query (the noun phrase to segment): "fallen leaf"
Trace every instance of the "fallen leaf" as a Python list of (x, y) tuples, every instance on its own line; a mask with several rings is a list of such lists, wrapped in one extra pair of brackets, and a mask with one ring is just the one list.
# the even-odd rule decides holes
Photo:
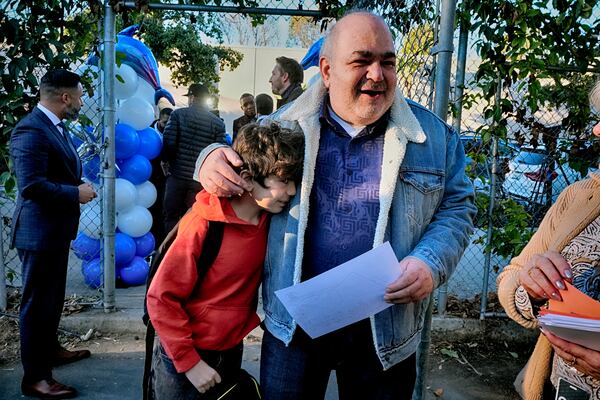
[(453, 358), (458, 359), (458, 354), (456, 351), (449, 349), (441, 349), (440, 352), (445, 355)]
[(509, 350), (509, 353), (512, 357), (516, 359), (518, 358), (518, 354), (515, 352), (510, 352)]
[(444, 390), (441, 388), (437, 388), (439, 389), (434, 390), (434, 392), (433, 392), (436, 397), (442, 397), (443, 395)]

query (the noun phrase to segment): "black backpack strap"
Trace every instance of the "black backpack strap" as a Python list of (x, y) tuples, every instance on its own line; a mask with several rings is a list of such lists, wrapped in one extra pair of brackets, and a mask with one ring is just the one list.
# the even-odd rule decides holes
[[(155, 330), (150, 319), (147, 311), (146, 298), (148, 289), (153, 278), (168, 249), (175, 239), (179, 225), (179, 221), (167, 235), (153, 258), (147, 280), (146, 289), (146, 294), (144, 298), (144, 313), (143, 320), (146, 325), (144, 369), (142, 387), (143, 385), (143, 400), (152, 400), (152, 394), (150, 376), (155, 336)], [(193, 292), (196, 292), (201, 282), (204, 278), (210, 267), (214, 262), (219, 252), (222, 243), (225, 223), (218, 221), (209, 221), (206, 235), (203, 242), (202, 251), (196, 264), (198, 277), (195, 284)]]

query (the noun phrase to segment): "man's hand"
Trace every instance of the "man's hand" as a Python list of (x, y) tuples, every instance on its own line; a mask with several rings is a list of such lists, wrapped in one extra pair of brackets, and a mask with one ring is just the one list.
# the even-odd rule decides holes
[(246, 189), (248, 192), (252, 188), (233, 170), (232, 165), (235, 167), (241, 167), (243, 162), (235, 151), (228, 147), (221, 147), (213, 151), (207, 156), (200, 169), (199, 174), (199, 180), (203, 188), (208, 192), (221, 197), (227, 197), (233, 195), (242, 195)]
[(221, 378), (219, 374), (203, 360), (200, 360), (196, 365), (189, 370), (184, 373), (188, 379), (192, 384), (200, 393), (204, 393), (217, 384), (221, 382)]
[(420, 301), (426, 298), (434, 289), (434, 284), (431, 269), (422, 261), (413, 257), (406, 257), (399, 263), (401, 271), (399, 278), (387, 287), (386, 292), (384, 296), (384, 300), (389, 303), (400, 304)]
[(79, 201), (81, 204), (85, 204), (89, 202), (93, 199), (97, 197), (97, 194), (94, 189), (92, 185), (88, 183), (85, 183), (78, 186), (79, 194)]

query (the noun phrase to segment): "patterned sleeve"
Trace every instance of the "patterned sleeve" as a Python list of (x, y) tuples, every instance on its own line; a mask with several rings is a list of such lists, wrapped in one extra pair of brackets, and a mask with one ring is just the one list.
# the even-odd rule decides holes
[(517, 311), (527, 320), (536, 321), (535, 311), (532, 305), (532, 303), (526, 290), (520, 285), (515, 292), (515, 303)]

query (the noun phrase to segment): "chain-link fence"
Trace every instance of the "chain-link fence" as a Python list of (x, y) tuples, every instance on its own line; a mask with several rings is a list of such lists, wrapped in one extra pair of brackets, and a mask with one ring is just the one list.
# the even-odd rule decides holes
[[(473, 300), (473, 315), (493, 309), (479, 303), (482, 293), (495, 292), (495, 278), (516, 248), (524, 243), (559, 193), (570, 183), (583, 177), (598, 164), (595, 159), (582, 169), (565, 162), (574, 144), (560, 127), (565, 109), (543, 109), (532, 115), (509, 118), (507, 138), (493, 142), (480, 137), (480, 128), (490, 122), (483, 114), (485, 106), (483, 99), (471, 95), (481, 92), (472, 82), (481, 62), (475, 55), (470, 42), (465, 53), (465, 89), (460, 98), (469, 100), (459, 104), (461, 115), (454, 125), (460, 129), (461, 139), (468, 155), (467, 172), (474, 182), (479, 212), (472, 240), (448, 285), (449, 296), (464, 300)], [(279, 46), (309, 47), (334, 21), (330, 18), (320, 18), (315, 1), (259, 1), (244, 14), (228, 8), (236, 5), (231, 2), (219, 2), (219, 8), (210, 8), (211, 3), (192, 11), (178, 10), (195, 22), (193, 15), (209, 15), (221, 28), (221, 39), (225, 44), (262, 47)], [(375, 4), (369, 1), (354, 1), (354, 7), (369, 9), (382, 15), (391, 27), (398, 56), (398, 82), (406, 96), (429, 108), (433, 108), (436, 46), (438, 42), (438, 6), (435, 0), (411, 0), (394, 7), (388, 2)], [(84, 76), (86, 92), (82, 112), (87, 118), (69, 127), (83, 164), (85, 178), (93, 183), (98, 193), (102, 194), (102, 182), (99, 177), (102, 160), (101, 97), (102, 89), (101, 74), (98, 68), (87, 65), (86, 60), (82, 60), (72, 68)], [(9, 284), (19, 285), (20, 266), (15, 252), (8, 249), (10, 229), (14, 200), (4, 195), (0, 204), (2, 218), (2, 249)], [(101, 197), (92, 203), (82, 207), (80, 230), (99, 244), (102, 216)], [(72, 255), (69, 264), (71, 293), (94, 293), (84, 283), (81, 260)], [(506, 87), (502, 84), (496, 102), (505, 99), (518, 104), (523, 96), (521, 85)], [(101, 38), (100, 25), (90, 26)], [(177, 3), (165, 6), (177, 9)], [(283, 28), (288, 35), (281, 35)], [(461, 84), (454, 81), (455, 88)], [(136, 6), (125, 2), (128, 7)]]
[[(479, 212), (477, 218), (475, 235), (450, 283), (450, 292), (466, 299), (477, 299), (481, 317), (498, 315), (496, 311), (502, 311), (495, 299), (496, 278), (512, 257), (518, 254), (536, 229), (549, 208), (568, 185), (598, 171), (598, 145), (588, 141), (595, 117), (591, 115), (578, 116), (577, 129), (572, 129), (573, 110), (553, 99), (542, 101), (537, 110), (532, 110), (532, 103), (527, 99), (529, 85), (540, 83), (540, 92), (561, 89), (567, 94), (567, 87), (575, 80), (579, 86), (579, 94), (587, 104), (587, 92), (595, 75), (572, 66), (542, 66), (535, 74), (536, 78), (525, 76), (519, 79), (496, 78), (496, 95), (491, 101), (501, 112), (506, 133), (502, 138), (486, 137), (486, 131), (495, 124), (489, 101), (476, 81), (482, 62), (476, 52), (479, 36), (469, 36), (477, 33), (471, 32), (462, 36), (457, 34), (456, 47), (465, 46), (462, 56), (456, 58), (456, 71), (454, 85), (454, 127), (459, 130), (468, 158), (467, 172), (474, 182)], [(595, 7), (589, 21), (600, 18), (600, 8)], [(550, 73), (562, 75), (560, 85), (550, 78)]]

